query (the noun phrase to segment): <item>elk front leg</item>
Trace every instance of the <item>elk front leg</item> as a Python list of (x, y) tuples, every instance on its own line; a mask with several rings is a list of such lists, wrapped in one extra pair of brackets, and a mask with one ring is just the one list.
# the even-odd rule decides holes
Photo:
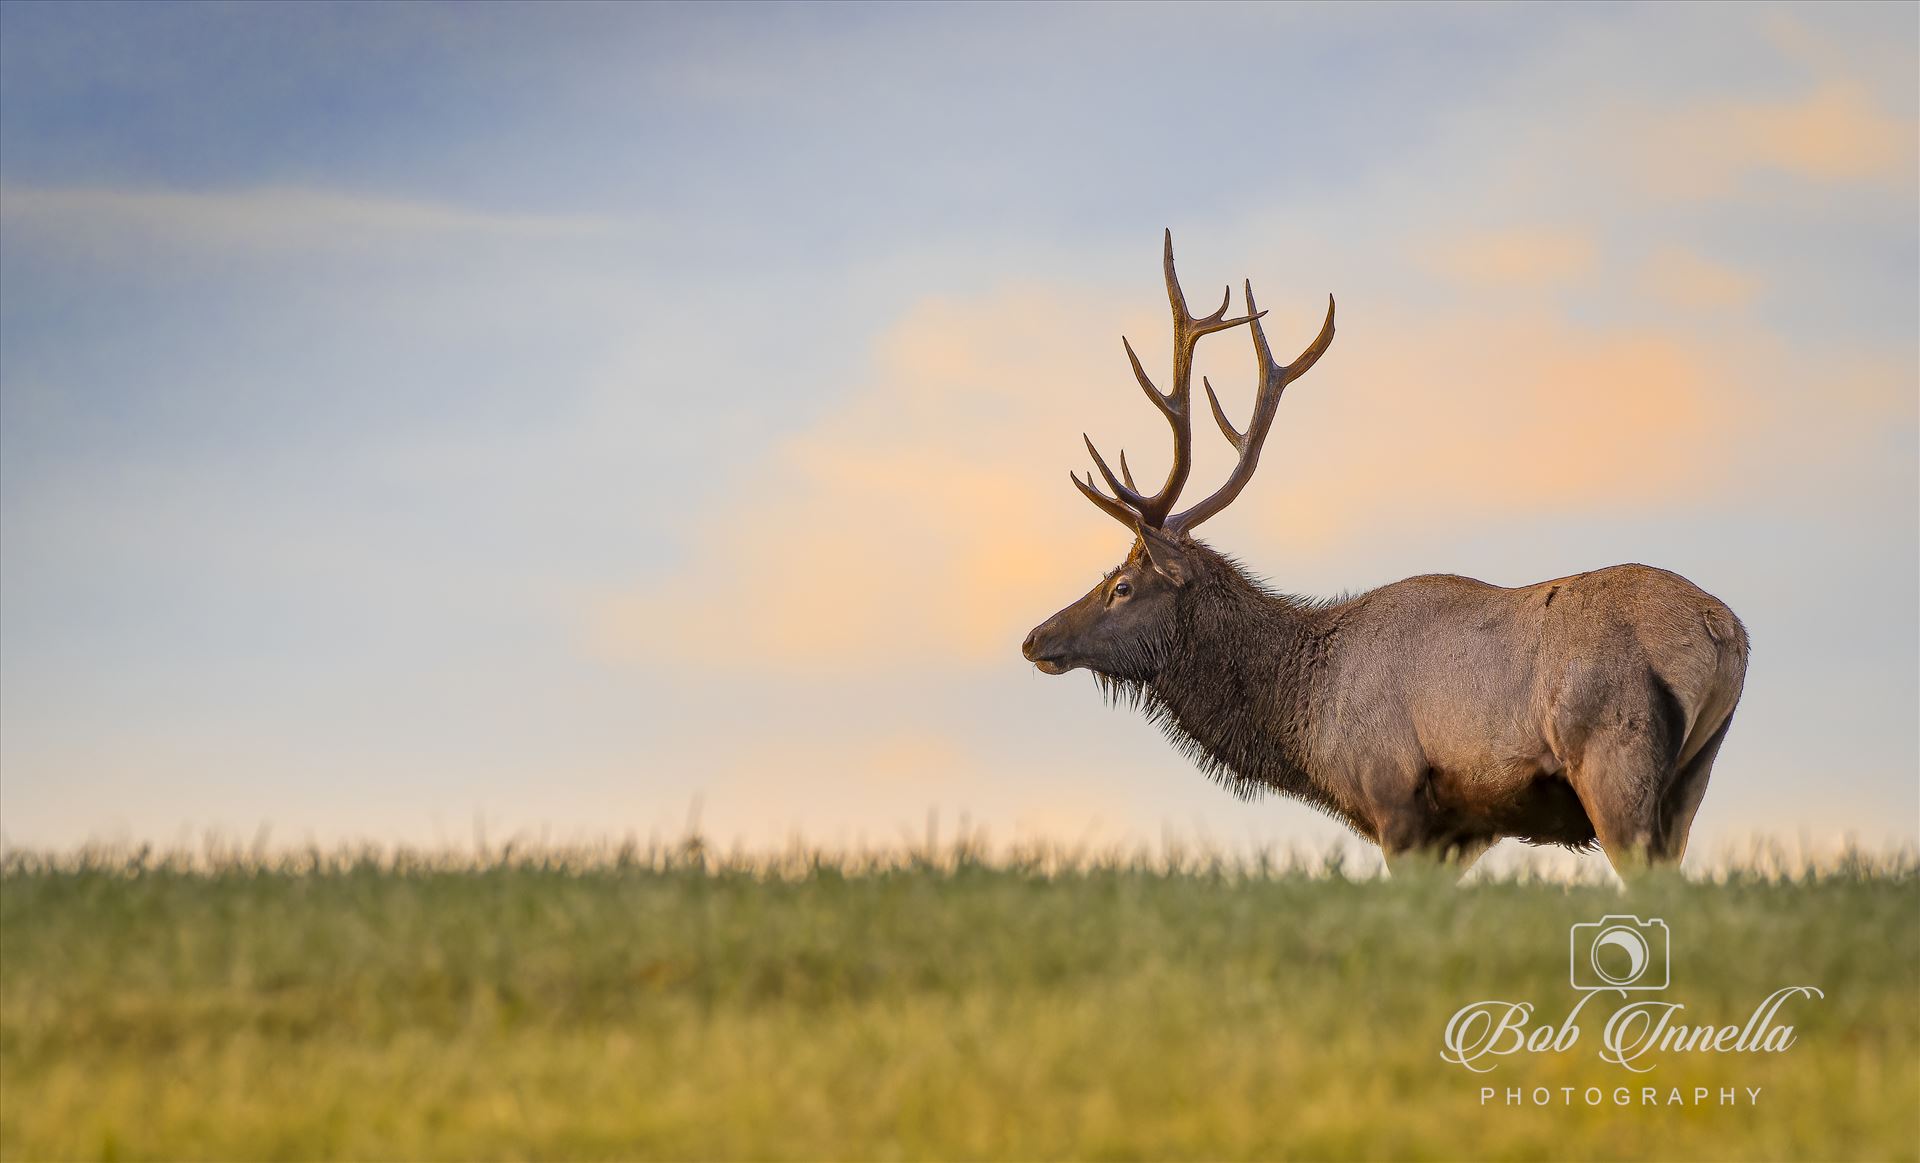
[(1381, 846), (1389, 874), (1396, 878), (1428, 874), (1463, 877), (1495, 841), (1492, 837), (1454, 835), (1433, 839), (1419, 845), (1388, 847), (1385, 843)]
[(1423, 767), (1413, 770), (1387, 770), (1364, 782), (1374, 839), (1381, 849), (1390, 875), (1396, 877), (1436, 873), (1458, 877), (1464, 874), (1492, 842), (1492, 837), (1464, 834), (1447, 825), (1432, 792), (1430, 771)]

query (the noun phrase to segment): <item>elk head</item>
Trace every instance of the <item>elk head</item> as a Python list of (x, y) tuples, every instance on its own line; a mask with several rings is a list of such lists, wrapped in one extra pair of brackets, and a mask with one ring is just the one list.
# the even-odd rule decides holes
[[(1296, 360), (1284, 366), (1273, 361), (1249, 283), (1245, 285), (1247, 314), (1229, 319), (1230, 285), (1217, 311), (1200, 318), (1190, 314), (1177, 278), (1169, 230), (1166, 234), (1163, 264), (1174, 329), (1172, 391), (1161, 393), (1146, 374), (1128, 341), (1122, 342), (1140, 389), (1169, 422), (1173, 437), (1173, 461), (1162, 487), (1150, 496), (1137, 490), (1123, 451), (1118, 477), (1084, 435), (1094, 465), (1112, 493), (1099, 489), (1090, 470), (1085, 480), (1071, 473), (1074, 486), (1097, 507), (1127, 527), (1136, 537), (1129, 556), (1090, 592), (1031, 631), (1023, 645), (1023, 655), (1045, 673), (1058, 674), (1084, 667), (1102, 677), (1137, 682), (1151, 681), (1179, 633), (1180, 614), (1187, 592), (1211, 559), (1192, 542), (1191, 530), (1229, 505), (1251, 479), (1286, 385), (1312, 367), (1330, 345), (1335, 330), (1332, 296), (1320, 334)], [(1224, 486), (1185, 511), (1173, 512), (1191, 470), (1191, 374), (1195, 349), (1201, 337), (1245, 324), (1251, 332), (1259, 379), (1253, 415), (1244, 434), (1229, 423), (1208, 380), (1202, 379), (1215, 421), (1240, 458)]]

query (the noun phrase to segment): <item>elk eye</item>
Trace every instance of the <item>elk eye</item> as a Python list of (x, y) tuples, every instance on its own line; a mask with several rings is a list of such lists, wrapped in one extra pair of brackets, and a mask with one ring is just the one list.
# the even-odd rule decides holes
[(1125, 581), (1121, 581), (1114, 586), (1113, 591), (1114, 596), (1123, 598), (1128, 596), (1131, 592), (1131, 584)]

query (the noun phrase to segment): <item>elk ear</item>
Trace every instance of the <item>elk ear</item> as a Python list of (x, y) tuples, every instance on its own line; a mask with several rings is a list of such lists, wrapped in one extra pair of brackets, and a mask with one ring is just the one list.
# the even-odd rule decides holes
[(1192, 561), (1187, 550), (1173, 537), (1154, 527), (1139, 525), (1138, 530), (1148, 561), (1156, 572), (1177, 587), (1186, 585), (1193, 575)]

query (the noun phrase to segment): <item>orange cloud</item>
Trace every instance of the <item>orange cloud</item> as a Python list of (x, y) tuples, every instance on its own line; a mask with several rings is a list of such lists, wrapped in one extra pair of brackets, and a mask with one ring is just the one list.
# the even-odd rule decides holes
[(1857, 180), (1892, 171), (1911, 150), (1913, 127), (1882, 113), (1862, 87), (1838, 83), (1819, 90), (1802, 103), (1770, 108), (1734, 111), (1729, 119), (1755, 162), (1791, 172), (1834, 181)]
[(1675, 246), (1655, 251), (1641, 271), (1641, 290), (1649, 296), (1675, 306), (1691, 309), (1711, 309), (1741, 307), (1752, 301), (1762, 285), (1759, 279), (1714, 262), (1692, 251)]
[(1589, 236), (1568, 230), (1517, 229), (1481, 233), (1453, 239), (1428, 251), (1423, 260), (1430, 269), (1473, 286), (1508, 286), (1534, 288), (1565, 284), (1586, 273), (1592, 267), (1596, 248)]
[(1822, 85), (1801, 100), (1775, 103), (1719, 103), (1686, 109), (1639, 112), (1633, 119), (1642, 123), (1640, 133), (1619, 133), (1617, 140), (1638, 142), (1645, 181), (1652, 192), (1672, 198), (1693, 199), (1720, 197), (1751, 172), (1772, 171), (1830, 183), (1855, 183), (1888, 178), (1912, 180), (1915, 124), (1882, 111), (1864, 87), (1844, 80)]
[(1342, 361), (1320, 384), (1303, 384), (1272, 457), (1285, 468), (1252, 486), (1237, 520), (1294, 544), (1321, 542), (1337, 533), (1413, 524), (1460, 528), (1517, 513), (1626, 510), (1671, 504), (1723, 485), (1734, 450), (1728, 440), (1742, 427), (1733, 381), (1711, 352), (1655, 332), (1585, 329), (1546, 314), (1461, 314), (1437, 317), (1383, 316), (1347, 327)]

